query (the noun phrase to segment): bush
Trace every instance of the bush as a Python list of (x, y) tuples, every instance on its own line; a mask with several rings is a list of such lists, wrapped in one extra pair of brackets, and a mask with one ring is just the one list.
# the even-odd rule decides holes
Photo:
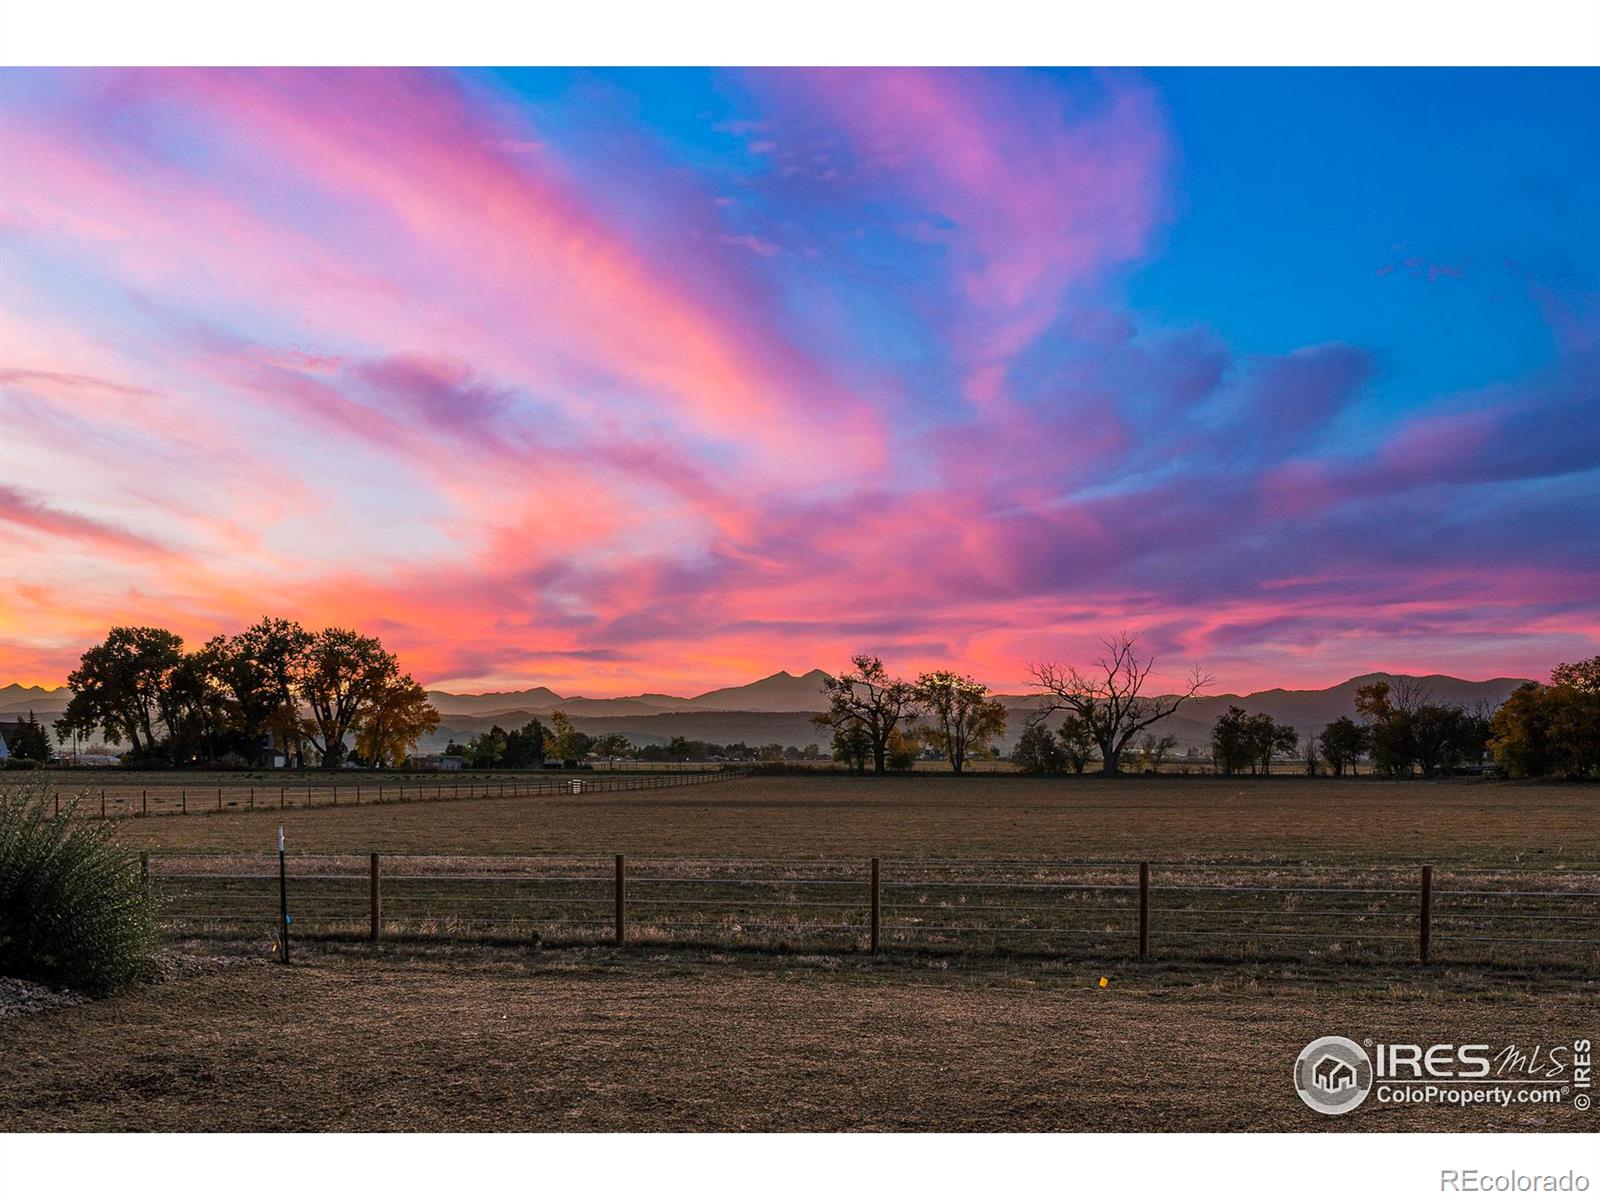
[(42, 769), (45, 764), (36, 759), (13, 756), (9, 756), (4, 759), (0, 759), (0, 768), (8, 770), (35, 770)]
[(28, 785), (0, 790), (0, 974), (104, 996), (138, 981), (147, 970), (155, 937), (154, 906), (133, 854), (112, 841), (112, 826), (74, 819), (71, 804), (54, 816), (43, 787)]

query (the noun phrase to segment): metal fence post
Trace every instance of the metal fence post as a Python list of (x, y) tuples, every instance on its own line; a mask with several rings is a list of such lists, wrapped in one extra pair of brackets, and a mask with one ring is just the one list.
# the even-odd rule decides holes
[(106, 815), (106, 800), (105, 791), (102, 787), (100, 791), (100, 807), (102, 820)]
[(219, 786), (217, 793), (217, 811), (221, 812), (223, 808), (223, 789)]
[(881, 865), (879, 857), (872, 857), (871, 862), (870, 925), (870, 935), (869, 939), (870, 953), (877, 954), (880, 948), (881, 918)]
[(148, 815), (147, 789), (141, 789), (141, 815), (146, 816)]
[(286, 861), (283, 830), (280, 826), (278, 851), (279, 857), (280, 926), (280, 946), (281, 962), (286, 965), (289, 963), (289, 917), (287, 899)]
[(187, 811), (186, 788), (181, 789), (181, 812), (186, 815)]
[(619, 946), (624, 945), (626, 940), (625, 909), (626, 905), (626, 870), (625, 857), (618, 853), (615, 857), (615, 943)]
[(372, 852), (370, 858), (370, 940), (375, 943), (379, 941), (381, 936), (380, 858), (378, 852)]
[(1425, 865), (1422, 869), (1420, 901), (1419, 956), (1422, 965), (1427, 965), (1430, 959), (1431, 943), (1432, 885), (1432, 866)]
[(1138, 934), (1140, 959), (1148, 955), (1149, 934), (1149, 862), (1140, 862), (1139, 867), (1139, 923)]

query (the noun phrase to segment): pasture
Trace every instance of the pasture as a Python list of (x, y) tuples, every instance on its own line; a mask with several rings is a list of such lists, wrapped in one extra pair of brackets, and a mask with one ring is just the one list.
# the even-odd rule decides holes
[[(172, 978), (116, 1000), (0, 1022), (0, 1109), (4, 1128), (679, 1129), (1388, 1129), (1593, 1128), (1572, 1109), (1367, 1107), (1336, 1123), (1304, 1109), (1285, 1082), (1296, 1050), (1321, 1034), (1540, 1043), (1593, 1034), (1600, 947), (1600, 788), (1487, 782), (1294, 779), (758, 776), (662, 790), (419, 801), (281, 812), (228, 810), (121, 820), (117, 836), (149, 854), (175, 946), (204, 956), (224, 952), (254, 965)], [(271, 964), (278, 825), (292, 848), (293, 964)], [(1436, 953), (1428, 966), (1417, 963), (1416, 870), (1425, 863), (1437, 872)], [(885, 940), (879, 956), (865, 953), (870, 858), (882, 860)], [(629, 944), (612, 947), (612, 854), (629, 860)], [(368, 943), (366, 862), (384, 857), (383, 941)], [(1152, 863), (1151, 954), (1137, 956), (1137, 862)]]
[(1521, 784), (1475, 780), (1404, 781), (1232, 777), (1058, 777), (851, 776), (756, 775), (716, 785), (618, 794), (411, 803), (280, 813), (227, 811), (125, 821), (121, 836), (143, 850), (238, 851), (275, 849), (276, 828), (285, 824), (295, 850), (321, 852), (611, 854), (713, 858), (788, 858), (1149, 859), (1313, 860), (1324, 863), (1452, 863), (1480, 866), (1600, 864), (1600, 787)]

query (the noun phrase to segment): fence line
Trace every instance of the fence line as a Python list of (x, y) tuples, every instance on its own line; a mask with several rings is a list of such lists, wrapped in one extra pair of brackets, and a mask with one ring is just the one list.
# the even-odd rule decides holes
[[(1238, 882), (1232, 863), (1110, 864), (1034, 869), (1039, 878), (985, 876), (951, 880), (948, 874), (984, 864), (864, 858), (856, 861), (626, 859), (622, 856), (494, 857), (498, 871), (485, 872), (483, 855), (288, 855), (274, 871), (258, 855), (157, 855), (151, 874), (169, 931), (181, 936), (244, 936), (275, 926), (280, 895), (289, 896), (283, 924), (273, 935), (327, 938), (439, 937), (581, 944), (704, 944), (867, 952), (1016, 953), (1065, 958), (1267, 961), (1287, 958), (1328, 962), (1495, 963), (1600, 970), (1600, 896), (1590, 890), (1561, 888), (1562, 870), (1526, 875), (1504, 888), (1437, 889), (1432, 867), (1282, 865), (1283, 883)], [(1504, 879), (1505, 870), (1449, 869), (1453, 878)], [(1384, 876), (1394, 886), (1372, 887), (1373, 876)]]
[[(747, 768), (732, 767), (700, 772), (664, 772), (634, 776), (587, 777), (567, 776), (557, 779), (447, 780), (443, 778), (420, 782), (330, 783), (151, 788), (87, 789), (65, 795), (69, 805), (76, 802), (78, 815), (109, 820), (152, 816), (199, 815), (228, 811), (286, 810), (471, 799), (518, 798), (657, 790), (726, 781), (750, 774)], [(58, 785), (48, 800), (59, 815), (64, 794)]]

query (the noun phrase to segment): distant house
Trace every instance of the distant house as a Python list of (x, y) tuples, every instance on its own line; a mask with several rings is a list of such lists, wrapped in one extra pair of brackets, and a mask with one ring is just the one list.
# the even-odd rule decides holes
[(464, 759), (461, 755), (441, 754), (431, 754), (429, 755), (414, 756), (409, 760), (409, 764), (413, 769), (432, 771), (460, 771), (464, 765)]
[(13, 758), (13, 752), (10, 747), (19, 741), (19, 734), (25, 722), (20, 719), (9, 721), (0, 721), (0, 759)]

